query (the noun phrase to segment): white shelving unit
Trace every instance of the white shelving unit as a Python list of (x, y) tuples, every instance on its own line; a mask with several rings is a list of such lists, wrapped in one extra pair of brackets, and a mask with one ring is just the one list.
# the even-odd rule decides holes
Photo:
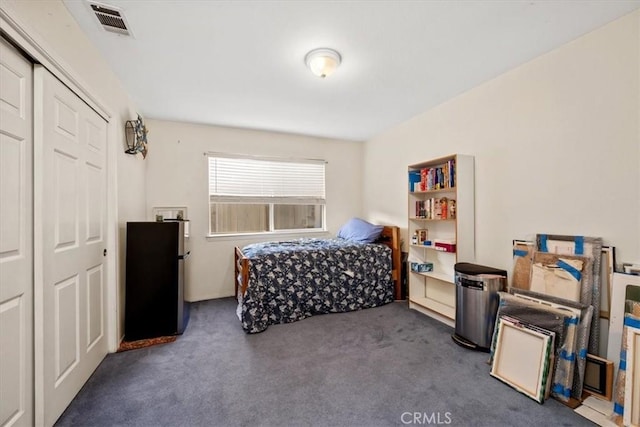
[[(427, 240), (431, 242), (430, 246), (411, 243), (409, 247), (408, 262), (433, 263), (433, 270), (428, 272), (413, 272), (409, 265), (409, 307), (425, 314), (453, 327), (455, 326), (455, 307), (456, 293), (454, 279), (454, 265), (458, 262), (473, 262), (475, 258), (474, 170), (474, 160), (472, 156), (456, 154), (411, 165), (408, 168), (409, 179), (408, 214), (408, 235), (410, 243), (417, 230), (427, 230)], [(425, 188), (415, 183), (417, 173), (421, 175), (421, 180), (432, 185), (434, 180), (425, 179), (430, 174), (438, 174), (443, 182), (442, 188)], [(455, 251), (445, 251), (435, 246), (435, 241), (456, 242)], [(447, 208), (443, 214), (440, 202), (445, 197), (447, 202)], [(431, 207), (435, 204), (440, 209), (439, 213)], [(454, 201), (455, 211), (451, 210), (451, 201)]]

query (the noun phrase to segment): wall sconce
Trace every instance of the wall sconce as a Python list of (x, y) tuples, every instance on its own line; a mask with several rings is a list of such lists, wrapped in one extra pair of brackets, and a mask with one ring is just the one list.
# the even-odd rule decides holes
[(319, 48), (311, 51), (305, 56), (305, 63), (314, 74), (319, 77), (324, 78), (333, 73), (341, 63), (341, 55), (335, 50), (327, 48)]
[(125, 133), (127, 148), (125, 151), (126, 154), (134, 154), (141, 153), (144, 159), (146, 157), (147, 151), (147, 135), (148, 131), (140, 115), (138, 115), (137, 119), (126, 121), (125, 126)]

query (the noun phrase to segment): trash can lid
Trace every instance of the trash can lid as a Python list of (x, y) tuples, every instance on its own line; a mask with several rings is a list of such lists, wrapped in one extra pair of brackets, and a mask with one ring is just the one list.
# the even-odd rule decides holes
[(498, 275), (503, 277), (507, 277), (507, 271), (491, 267), (465, 262), (461, 262), (454, 265), (454, 271), (469, 275), (489, 274)]

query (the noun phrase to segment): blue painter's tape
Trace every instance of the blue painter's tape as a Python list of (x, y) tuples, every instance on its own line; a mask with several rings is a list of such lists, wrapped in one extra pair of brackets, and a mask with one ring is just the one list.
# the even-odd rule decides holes
[(622, 349), (620, 352), (620, 360), (625, 361), (626, 361), (626, 353), (627, 353), (625, 349)]
[(619, 365), (619, 370), (624, 371), (626, 371), (626, 360), (620, 360)]
[(522, 257), (526, 256), (528, 253), (528, 251), (519, 249), (514, 249), (513, 251), (513, 255), (515, 256)]
[(542, 252), (548, 252), (547, 245), (547, 235), (543, 235), (545, 234), (541, 235), (540, 236), (540, 246), (539, 250)]
[(561, 395), (565, 397), (570, 397), (571, 391), (571, 389), (563, 387), (561, 384), (555, 383), (552, 386), (552, 392), (555, 394)]
[(587, 354), (587, 350), (588, 349), (584, 348), (579, 351), (579, 358), (582, 359), (586, 359)]
[(571, 362), (575, 361), (576, 357), (575, 353), (567, 353), (566, 350), (563, 349), (560, 353), (560, 358), (565, 359), (563, 360), (571, 361)]
[(578, 325), (579, 321), (580, 320), (576, 317), (566, 317), (564, 322), (566, 326), (567, 325)]
[(624, 321), (624, 325), (640, 329), (640, 319), (633, 318), (628, 316), (625, 316)]
[(574, 251), (576, 255), (584, 255), (584, 237), (582, 236), (576, 236), (574, 240), (575, 244), (575, 249)]
[(624, 406), (617, 403), (615, 403), (614, 406), (614, 413), (618, 415), (623, 415), (624, 411)]
[(580, 271), (576, 269), (576, 268), (561, 260), (557, 260), (559, 261), (555, 264), (559, 267), (571, 274), (577, 281), (581, 281), (581, 275)]

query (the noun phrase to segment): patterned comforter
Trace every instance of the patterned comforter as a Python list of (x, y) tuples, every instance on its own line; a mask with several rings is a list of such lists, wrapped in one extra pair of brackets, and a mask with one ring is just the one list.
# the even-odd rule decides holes
[(316, 314), (344, 312), (379, 306), (393, 301), (393, 291), (391, 250), (387, 245), (357, 243), (342, 239), (301, 239), (283, 242), (271, 242), (252, 244), (243, 248), (243, 253), (249, 260), (249, 285), (244, 295), (238, 294), (238, 315), (246, 332), (255, 333), (264, 331), (269, 325), (293, 322)]

